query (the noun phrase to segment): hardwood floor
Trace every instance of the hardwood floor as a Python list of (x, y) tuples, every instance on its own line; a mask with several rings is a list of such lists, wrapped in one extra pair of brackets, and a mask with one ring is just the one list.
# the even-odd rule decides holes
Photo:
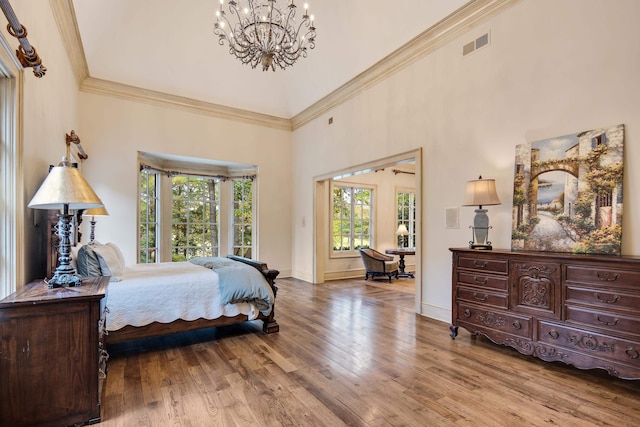
[(280, 333), (268, 335), (262, 333), (260, 322), (201, 331), (111, 346), (107, 377), (103, 390), (102, 425), (107, 426), (528, 426), (640, 426), (640, 381), (625, 381), (611, 377), (603, 371), (582, 371), (560, 363), (545, 363), (461, 330), (455, 341), (450, 338), (448, 324), (421, 317), (413, 313), (414, 301), (410, 292), (398, 290), (394, 283), (377, 282), (373, 287), (363, 280), (337, 281), (315, 286), (295, 279), (279, 279), (276, 312)]

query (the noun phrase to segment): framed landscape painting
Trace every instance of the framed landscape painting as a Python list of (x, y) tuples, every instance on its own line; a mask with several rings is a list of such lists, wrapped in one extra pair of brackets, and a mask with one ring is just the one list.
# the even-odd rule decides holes
[(512, 222), (512, 249), (521, 250), (563, 252), (619, 255), (621, 251), (623, 199), (622, 183), (623, 174), (624, 124), (608, 128), (596, 129), (516, 146)]

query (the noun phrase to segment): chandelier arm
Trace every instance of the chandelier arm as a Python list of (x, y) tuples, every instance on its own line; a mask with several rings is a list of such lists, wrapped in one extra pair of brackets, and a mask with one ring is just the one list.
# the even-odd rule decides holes
[[(229, 31), (225, 31), (224, 26), (217, 22), (214, 27), (214, 34), (219, 35), (219, 44), (224, 45), (225, 38), (229, 43), (231, 48), (235, 42), (232, 37), (228, 35), (233, 33), (233, 26), (227, 17), (225, 12), (224, 12), (222, 3), (221, 2), (219, 13), (217, 14), (218, 20), (222, 19), (224, 24), (228, 27)], [(235, 14), (238, 19), (240, 18), (235, 2), (229, 2), (229, 11), (231, 14)]]
[[(236, 28), (238, 24), (232, 25), (225, 15), (223, 14), (224, 19), (227, 23), (229, 33), (231, 36), (230, 38), (227, 34), (227, 38), (229, 41), (229, 45), (235, 49), (233, 50), (237, 50), (236, 45), (241, 42), (236, 36)], [(229, 12), (236, 17), (237, 20), (240, 26), (242, 22), (239, 10), (235, 2), (229, 2)]]
[[(273, 26), (275, 25), (273, 21), (274, 3), (275, 0), (268, 0), (270, 1), (269, 12), (269, 21), (268, 34), (268, 38), (269, 42), (272, 39), (273, 35)], [(267, 44), (266, 48), (270, 48), (267, 50), (271, 50), (271, 46)], [(277, 7), (276, 10), (279, 15), (279, 10)]]
[[(257, 11), (253, 3), (254, 3), (253, 0), (248, 0), (252, 16), (253, 16), (253, 30), (255, 37), (256, 43), (261, 44), (262, 44), (261, 41), (258, 30), (259, 16), (255, 16)], [(243, 30), (247, 28), (243, 27)], [(244, 30), (243, 33), (244, 35)]]
[[(303, 26), (304, 24), (308, 29), (309, 27), (309, 22), (308, 15), (304, 15), (306, 16), (303, 16), (303, 19), (298, 26), (298, 27), (295, 32), (295, 39), (298, 40), (298, 37)], [(309, 34), (309, 32), (306, 33)]]
[(289, 9), (286, 15), (286, 19), (284, 22), (282, 34), (279, 41), (280, 45), (284, 47), (284, 41), (286, 36), (288, 36), (289, 40), (294, 40), (297, 38), (293, 38), (288, 30), (290, 27), (289, 21), (293, 19), (293, 23), (295, 24), (295, 19), (296, 7), (293, 1), (287, 8)]

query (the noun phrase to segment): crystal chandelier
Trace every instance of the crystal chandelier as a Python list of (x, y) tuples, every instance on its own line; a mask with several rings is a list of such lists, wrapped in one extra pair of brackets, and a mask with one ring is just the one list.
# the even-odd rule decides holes
[(315, 48), (315, 28), (313, 23), (314, 17), (308, 14), (308, 4), (304, 5), (305, 12), (300, 21), (296, 22), (296, 14), (297, 8), (293, 0), (286, 0), (288, 5), (278, 7), (278, 0), (229, 0), (227, 7), (228, 11), (224, 11), (224, 0), (220, 0), (220, 9), (216, 12), (217, 20), (214, 26), (214, 34), (219, 36), (219, 44), (223, 46), (226, 39), (231, 54), (236, 56), (242, 63), (249, 64), (254, 68), (260, 63), (264, 72), (270, 68), (274, 71), (276, 65), (283, 69), (294, 64), (299, 58), (307, 56), (307, 49)]

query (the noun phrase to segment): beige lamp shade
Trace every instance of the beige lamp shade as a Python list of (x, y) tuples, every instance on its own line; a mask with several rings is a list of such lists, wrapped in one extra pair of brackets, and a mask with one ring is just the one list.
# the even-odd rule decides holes
[(499, 205), (501, 203), (497, 194), (494, 179), (480, 179), (468, 181), (466, 189), (465, 200), (464, 206), (480, 206)]
[(395, 234), (405, 236), (409, 234), (408, 231), (408, 230), (405, 224), (400, 224)]
[(67, 205), (69, 209), (78, 209), (97, 208), (103, 206), (102, 202), (77, 168), (68, 166), (57, 166), (52, 168), (44, 181), (28, 205), (28, 207), (38, 209), (62, 209)]
[(93, 208), (87, 209), (87, 210), (83, 212), (83, 216), (108, 216), (109, 214), (105, 207), (103, 206), (101, 207)]

